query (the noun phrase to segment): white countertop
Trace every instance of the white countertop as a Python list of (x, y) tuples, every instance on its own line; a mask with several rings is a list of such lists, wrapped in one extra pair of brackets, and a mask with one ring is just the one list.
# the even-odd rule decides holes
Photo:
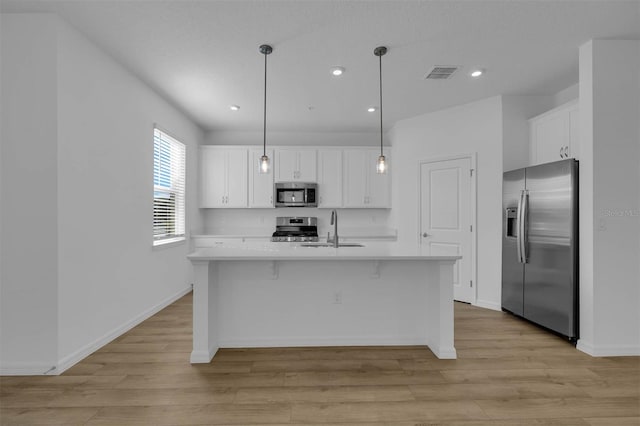
[(209, 248), (200, 248), (187, 256), (191, 261), (204, 260), (447, 260), (454, 261), (462, 257), (434, 254), (426, 246), (402, 244), (395, 242), (363, 242), (364, 247), (305, 247), (300, 243), (268, 242), (246, 242), (244, 243), (221, 243)]

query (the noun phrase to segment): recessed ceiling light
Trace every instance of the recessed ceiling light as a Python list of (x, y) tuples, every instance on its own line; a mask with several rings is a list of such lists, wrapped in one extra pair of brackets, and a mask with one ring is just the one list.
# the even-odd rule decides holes
[(231, 105), (230, 104), (229, 109), (233, 111), (238, 111), (240, 108), (240, 106), (236, 105)]
[(470, 73), (471, 77), (472, 77), (476, 78), (481, 76), (483, 74), (483, 70), (480, 69), (476, 69), (478, 70), (475, 70)]
[(378, 108), (374, 106), (370, 107), (368, 107), (367, 110), (369, 112), (374, 112), (378, 110)]
[(332, 68), (331, 69), (331, 74), (334, 76), (340, 76), (344, 73), (345, 69), (344, 67), (337, 66)]

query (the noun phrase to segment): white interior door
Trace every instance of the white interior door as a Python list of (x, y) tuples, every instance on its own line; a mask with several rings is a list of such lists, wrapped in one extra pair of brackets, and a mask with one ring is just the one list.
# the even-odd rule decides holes
[(469, 303), (473, 302), (471, 245), (472, 241), (472, 235), (471, 170), (471, 158), (462, 158), (450, 160), (421, 163), (421, 187), (420, 191), (421, 205), (421, 243), (429, 246), (433, 255), (461, 255), (462, 259), (457, 262), (454, 268), (454, 299)]

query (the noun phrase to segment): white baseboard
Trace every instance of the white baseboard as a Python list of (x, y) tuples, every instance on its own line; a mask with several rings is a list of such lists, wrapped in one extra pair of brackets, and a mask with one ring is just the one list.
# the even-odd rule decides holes
[(199, 363), (209, 363), (215, 355), (219, 348), (214, 344), (206, 351), (192, 351), (190, 358), (190, 363), (194, 364)]
[(165, 299), (159, 303), (143, 312), (105, 335), (75, 352), (59, 360), (57, 368), (50, 374), (60, 374), (68, 369), (89, 355), (128, 331), (190, 292), (192, 288), (190, 284), (188, 287), (181, 290), (177, 293)]
[(53, 364), (30, 363), (11, 363), (0, 366), (0, 376), (19, 376), (42, 375), (55, 375), (56, 368)]
[(348, 336), (344, 337), (294, 337), (272, 338), (265, 339), (259, 338), (224, 339), (219, 341), (219, 347), (224, 348), (240, 348), (263, 347), (302, 347), (325, 346), (404, 346), (427, 345), (426, 339), (421, 337), (374, 336), (366, 336), (368, 337), (357, 336), (351, 337)]
[(455, 348), (453, 347), (441, 347), (443, 348), (433, 346), (429, 346), (430, 349), (438, 359), (457, 359), (457, 353)]
[(579, 339), (576, 346), (577, 349), (585, 353), (594, 357), (630, 356), (640, 356), (640, 346), (626, 345), (594, 345), (590, 342), (587, 342), (582, 339)]
[(476, 300), (475, 306), (476, 306), (497, 311), (501, 311), (501, 306), (499, 303), (495, 303), (495, 302), (478, 299), (479, 300)]

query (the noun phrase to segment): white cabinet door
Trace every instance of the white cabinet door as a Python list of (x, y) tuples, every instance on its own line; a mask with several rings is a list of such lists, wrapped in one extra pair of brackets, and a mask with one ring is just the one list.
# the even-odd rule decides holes
[(342, 153), (342, 149), (319, 149), (317, 154), (318, 156), (318, 187), (319, 195), (318, 202), (318, 207), (323, 208), (335, 208), (342, 207)]
[(247, 149), (228, 149), (227, 152), (226, 174), (227, 178), (227, 202), (225, 207), (236, 208), (247, 207), (247, 181)]
[(579, 125), (578, 120), (578, 105), (577, 101), (572, 101), (529, 120), (530, 130), (530, 160), (531, 165), (540, 164), (557, 161), (568, 158), (578, 158), (579, 148), (578, 129)]
[(570, 117), (569, 119), (570, 123), (569, 128), (570, 135), (569, 136), (569, 144), (567, 148), (568, 157), (578, 159), (580, 154), (579, 133), (579, 108), (577, 103), (569, 109), (569, 113)]
[(298, 151), (294, 149), (279, 149), (276, 151), (275, 168), (275, 175), (276, 181), (292, 181), (296, 180), (298, 168)]
[(210, 208), (223, 207), (225, 203), (226, 192), (226, 167), (225, 165), (226, 159), (223, 151), (214, 147), (200, 147), (200, 208)]
[(361, 150), (345, 150), (343, 153), (343, 206), (347, 208), (355, 208), (364, 207), (367, 190), (367, 185), (364, 166), (365, 161), (364, 154)]
[(316, 168), (316, 149), (281, 148), (276, 151), (276, 171), (275, 178), (277, 182), (297, 181), (304, 182), (316, 182), (317, 177)]
[(273, 208), (274, 172), (274, 154), (273, 150), (267, 150), (267, 155), (270, 159), (272, 163), (269, 172), (265, 174), (259, 172), (259, 161), (263, 154), (263, 149), (251, 149), (249, 157), (249, 208)]
[(200, 147), (200, 190), (200, 208), (214, 208), (247, 207), (247, 148), (224, 148), (212, 146)]
[(366, 169), (368, 176), (368, 192), (366, 200), (366, 206), (372, 208), (391, 208), (390, 185), (390, 180), (392, 163), (391, 160), (390, 150), (388, 148), (384, 153), (389, 170), (383, 174), (377, 173), (376, 168), (377, 160), (380, 154), (378, 150), (368, 151)]
[[(345, 150), (343, 163), (344, 165), (343, 176), (344, 181), (343, 190), (344, 207), (359, 208), (389, 208), (391, 199), (390, 196), (390, 173), (380, 174), (376, 172), (377, 159), (379, 155), (379, 150), (366, 148), (367, 149), (353, 149)], [(390, 153), (388, 149), (384, 152), (391, 169)]]
[(304, 182), (317, 182), (317, 157), (315, 149), (305, 150), (307, 149), (298, 151), (298, 169), (297, 180)]
[[(357, 208), (366, 207), (366, 197), (368, 193), (367, 180), (366, 161), (368, 157), (367, 152), (368, 151), (357, 149), (343, 151), (343, 193), (344, 207), (351, 208)], [(372, 166), (375, 167), (375, 162)]]
[(567, 137), (567, 130), (568, 124), (561, 114), (555, 114), (536, 123), (537, 144), (536, 155), (538, 163), (543, 163), (560, 160), (564, 158), (564, 148)]

